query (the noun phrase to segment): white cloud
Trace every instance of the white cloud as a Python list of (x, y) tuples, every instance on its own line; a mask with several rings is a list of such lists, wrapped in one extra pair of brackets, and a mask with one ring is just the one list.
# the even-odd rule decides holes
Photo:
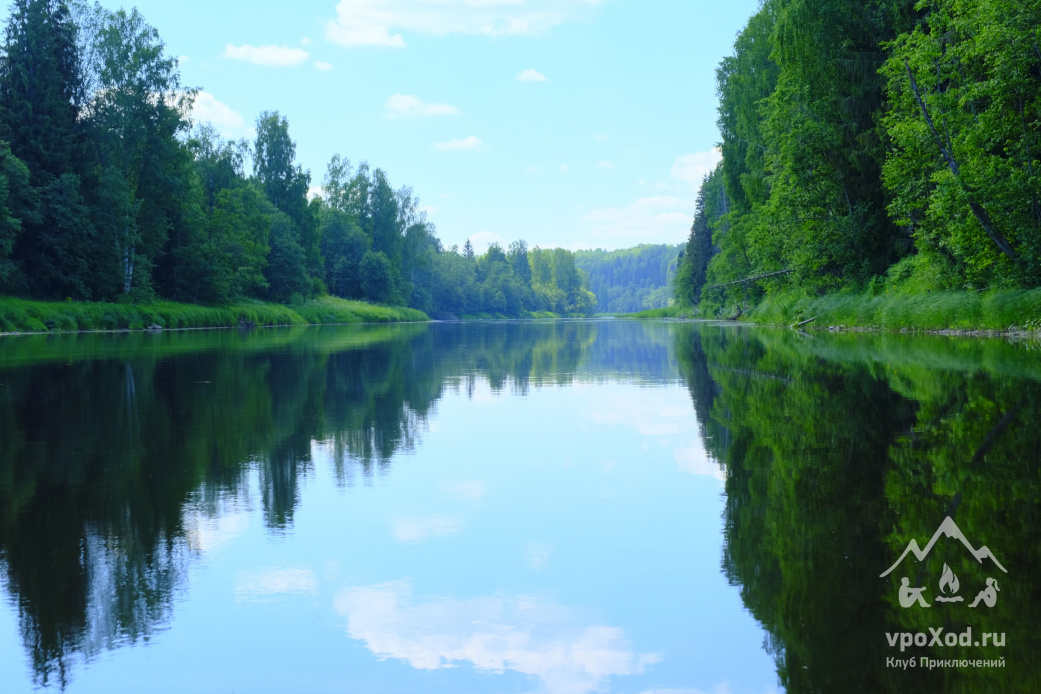
[(236, 583), (235, 590), (236, 599), (240, 601), (247, 600), (266, 600), (276, 596), (290, 594), (316, 594), (318, 587), (317, 579), (313, 572), (307, 569), (272, 569), (270, 570), (239, 575)]
[(191, 60), (189, 56), (185, 55), (177, 56), (177, 60), (180, 64), (181, 63), (189, 62)]
[(460, 113), (459, 109), (451, 105), (434, 103), (425, 103), (415, 95), (394, 94), (384, 103), (390, 117), (430, 116), (445, 115), (456, 115)]
[(693, 216), (694, 202), (694, 191), (700, 188), (703, 178), (714, 169), (721, 159), (721, 153), (718, 147), (706, 152), (698, 152), (677, 157), (671, 166), (670, 181), (649, 182), (642, 179), (636, 184), (641, 187), (647, 186), (653, 190), (661, 190), (663, 194), (641, 197), (623, 207), (607, 207), (594, 210), (583, 217), (588, 231), (588, 242), (597, 245), (607, 244), (613, 247), (625, 247), (646, 243), (680, 243), (687, 237)]
[(695, 189), (699, 189), (704, 177), (713, 171), (722, 158), (721, 151), (718, 147), (706, 152), (699, 152), (678, 157), (673, 164), (671, 171), (671, 178), (690, 184)]
[(313, 42), (311, 38), (309, 37), (305, 37), (300, 40), (301, 45), (308, 46), (312, 44)]
[(518, 74), (516, 78), (517, 81), (528, 82), (547, 82), (548, 80), (543, 74), (533, 69), (527, 69)]
[(465, 600), (447, 599), (414, 600), (406, 583), (342, 589), (337, 596), (334, 609), (347, 619), (348, 636), (363, 641), (377, 657), (401, 659), (420, 670), (437, 670), (468, 662), (481, 671), (500, 672), (507, 670), (538, 677), (546, 694), (584, 694), (603, 690), (609, 676), (641, 674), (647, 666), (662, 660), (656, 653), (636, 654), (618, 627), (581, 624), (568, 608), (527, 597), (482, 597)]
[(399, 542), (408, 543), (418, 543), (434, 537), (444, 537), (458, 533), (462, 527), (462, 520), (456, 516), (435, 515), (426, 517), (400, 518), (394, 521), (392, 531), (394, 536)]
[(192, 120), (196, 122), (209, 122), (226, 138), (240, 137), (249, 133), (243, 116), (215, 98), (213, 94), (201, 90), (196, 96), (192, 111)]
[(613, 164), (609, 161), (602, 161), (595, 165), (599, 168), (609, 169), (613, 167)]
[(372, 46), (399, 48), (406, 46), (401, 32), (441, 36), (460, 34), (496, 36), (505, 35), (536, 35), (564, 22), (583, 17), (603, 1), (601, 0), (342, 0), (336, 5), (336, 18), (326, 23), (326, 39), (345, 47)]
[[(422, 205), (419, 209), (419, 211), (432, 215), (437, 213), (439, 209), (435, 206), (431, 205)], [(431, 423), (430, 426), (432, 432), (437, 430), (435, 423)]]
[(237, 60), (241, 60), (259, 65), (274, 66), (293, 66), (301, 64), (309, 59), (309, 53), (303, 49), (272, 45), (258, 46), (247, 45), (237, 46), (227, 44), (223, 57)]
[(560, 168), (560, 171), (565, 173), (569, 171), (569, 167), (565, 164), (561, 164), (559, 168)]
[(505, 249), (508, 245), (507, 240), (500, 235), (489, 231), (485, 231), (474, 234), (469, 238), (474, 248), (476, 254), (482, 254), (486, 252), (489, 246), (493, 243), (497, 243)]
[(599, 242), (610, 242), (620, 247), (634, 246), (643, 243), (678, 243), (684, 240), (688, 234), (693, 215), (693, 200), (664, 195), (659, 195), (640, 198), (622, 208), (611, 207), (595, 209), (584, 216), (583, 220), (591, 238)]
[(594, 136), (594, 140), (598, 142), (603, 142), (608, 140), (610, 138), (606, 135), (600, 134)]
[(482, 148), (483, 144), (481, 140), (474, 136), (470, 136), (464, 139), (458, 139), (434, 144), (432, 148), (436, 151), (467, 150), (477, 150)]
[(526, 166), (524, 170), (527, 173), (537, 173), (541, 171), (541, 168), (537, 166)]
[(333, 64), (323, 61), (315, 61), (314, 64), (315, 68), (321, 71), (327, 71), (333, 69)]

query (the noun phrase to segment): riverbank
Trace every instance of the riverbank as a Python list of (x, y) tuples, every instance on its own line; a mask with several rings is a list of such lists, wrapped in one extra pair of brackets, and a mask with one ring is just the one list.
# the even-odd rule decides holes
[(618, 317), (640, 319), (652, 319), (669, 318), (684, 319), (703, 318), (699, 314), (697, 309), (688, 307), (671, 306), (657, 309), (652, 309), (630, 314), (613, 314)]
[(0, 333), (40, 333), (70, 331), (176, 329), (359, 323), (380, 323), (428, 321), (429, 317), (423, 312), (408, 308), (383, 306), (331, 297), (323, 297), (298, 305), (289, 306), (259, 302), (245, 302), (226, 307), (214, 307), (168, 302), (156, 302), (147, 305), (80, 302), (46, 302), (0, 297)]
[[(805, 330), (871, 330), (983, 335), (1036, 333), (1041, 330), (1041, 289), (1025, 290), (996, 289), (982, 292), (964, 290), (917, 293), (883, 292), (879, 294), (852, 291), (813, 296), (797, 291), (769, 295), (759, 304), (741, 315), (740, 320), (761, 325), (778, 325), (789, 326), (813, 320), (801, 327)], [(700, 315), (697, 309), (670, 307), (630, 315), (635, 318), (695, 318), (718, 319), (718, 316)]]
[(1041, 289), (1027, 290), (996, 289), (982, 292), (964, 290), (917, 293), (882, 293), (875, 295), (865, 292), (832, 293), (817, 298), (794, 292), (767, 296), (759, 305), (742, 316), (742, 320), (769, 325), (791, 325), (812, 319), (804, 328), (820, 329), (861, 328), (895, 331), (917, 331), (961, 334), (976, 333), (1008, 333), (1033, 332), (1041, 329)]

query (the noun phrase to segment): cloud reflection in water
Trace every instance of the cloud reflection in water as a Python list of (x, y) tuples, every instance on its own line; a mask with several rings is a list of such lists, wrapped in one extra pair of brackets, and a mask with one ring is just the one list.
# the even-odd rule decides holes
[(452, 667), (468, 662), (479, 670), (502, 672), (509, 670), (539, 678), (543, 691), (551, 694), (583, 694), (600, 690), (609, 676), (642, 674), (646, 666), (662, 660), (657, 653), (636, 654), (618, 627), (579, 624), (570, 609), (535, 598), (494, 596), (462, 600), (447, 598), (413, 599), (408, 583), (396, 582), (374, 586), (345, 588), (338, 593), (334, 609), (347, 619), (348, 635), (363, 642), (377, 657), (403, 659), (415, 668), (429, 670)]

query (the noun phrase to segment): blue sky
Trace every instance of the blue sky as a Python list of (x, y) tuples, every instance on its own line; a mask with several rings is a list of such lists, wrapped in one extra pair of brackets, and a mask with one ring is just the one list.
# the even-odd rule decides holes
[(687, 237), (698, 181), (716, 160), (714, 69), (758, 4), (756, 0), (464, 0), (300, 0), (293, 3), (235, 0), (141, 0), (136, 5), (164, 39), (171, 55), (180, 56), (184, 84), (201, 88), (196, 118), (212, 121), (226, 136), (250, 136), (258, 113), (276, 109), (288, 118), (300, 161), (319, 186), (332, 153), (385, 169), (393, 186), (411, 185), (447, 247), (471, 238), (478, 249), (523, 238), (531, 245), (615, 249), (643, 243), (680, 243)]

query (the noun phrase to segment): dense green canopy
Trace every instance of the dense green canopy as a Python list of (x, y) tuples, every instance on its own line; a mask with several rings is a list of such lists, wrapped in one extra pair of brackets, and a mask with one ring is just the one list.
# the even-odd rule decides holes
[(182, 86), (176, 60), (168, 55), (161, 37), (136, 10), (114, 12), (79, 0), (15, 0), (5, 33), (0, 69), (0, 293), (53, 300), (74, 299), (138, 302), (156, 298), (220, 305), (251, 298), (294, 304), (322, 294), (418, 308), (437, 317), (484, 313), (517, 316), (542, 309), (568, 314), (593, 312), (596, 304), (569, 251), (531, 249), (522, 241), (475, 256), (469, 241), (463, 251), (443, 248), (411, 188), (393, 189), (386, 172), (333, 155), (319, 196), (313, 194), (311, 174), (296, 163), (296, 148), (286, 117), (273, 110), (259, 114), (254, 142), (223, 140), (211, 126), (191, 123), (190, 113), (197, 91)]
[[(1041, 278), (1041, 52), (1038, 48), (1041, 2), (1029, 0), (765, 0), (735, 42), (735, 52), (717, 68), (722, 162), (705, 182), (694, 225), (675, 288), (678, 302), (711, 310), (727, 304), (750, 305), (765, 293), (796, 287), (814, 293), (845, 287), (880, 287), (904, 283), (916, 291), (999, 286), (1036, 286)], [(703, 293), (701, 288), (789, 269), (785, 276)]]

